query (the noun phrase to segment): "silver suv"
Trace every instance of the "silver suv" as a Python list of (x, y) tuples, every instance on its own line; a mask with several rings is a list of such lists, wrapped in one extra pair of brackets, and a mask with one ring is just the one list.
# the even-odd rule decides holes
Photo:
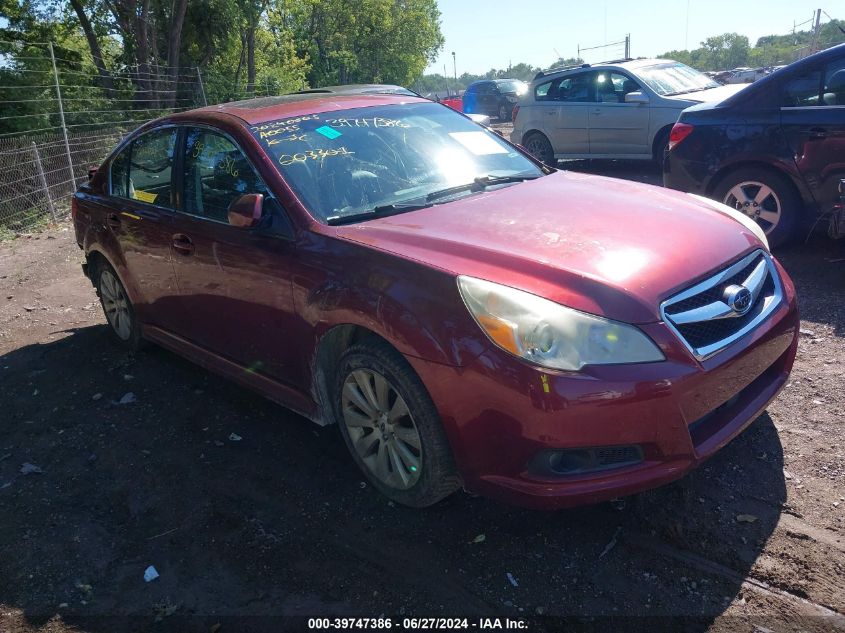
[(661, 160), (672, 128), (682, 110), (697, 103), (721, 101), (745, 87), (741, 85), (722, 86), (703, 74), (681, 63), (665, 59), (627, 59), (597, 64), (553, 69), (538, 74), (514, 110), (515, 121), (511, 141), (522, 145), (542, 162), (553, 163), (556, 159), (589, 158), (615, 158)]

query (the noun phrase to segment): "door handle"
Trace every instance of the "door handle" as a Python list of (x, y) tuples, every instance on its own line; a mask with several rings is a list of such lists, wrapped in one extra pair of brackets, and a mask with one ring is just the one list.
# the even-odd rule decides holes
[(595, 115), (600, 115), (602, 111), (598, 108), (596, 108), (591, 112)]
[(187, 235), (181, 234), (175, 234), (172, 238), (172, 247), (178, 252), (184, 255), (192, 255), (195, 249), (193, 242)]
[(107, 225), (113, 228), (119, 228), (121, 225), (121, 221), (118, 215), (114, 213), (107, 214), (106, 221)]
[(808, 135), (809, 139), (823, 139), (827, 137), (827, 130), (823, 128), (811, 128)]

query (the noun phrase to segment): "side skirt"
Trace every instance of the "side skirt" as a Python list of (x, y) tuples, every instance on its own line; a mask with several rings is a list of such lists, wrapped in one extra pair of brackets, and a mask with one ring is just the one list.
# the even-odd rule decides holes
[(209, 371), (221, 375), (262, 395), (272, 401), (299, 414), (320, 425), (328, 424), (318, 413), (318, 408), (311, 398), (297, 390), (271, 378), (250, 371), (245, 367), (226, 359), (180, 337), (155, 326), (144, 324), (143, 329), (143, 337), (191, 361)]

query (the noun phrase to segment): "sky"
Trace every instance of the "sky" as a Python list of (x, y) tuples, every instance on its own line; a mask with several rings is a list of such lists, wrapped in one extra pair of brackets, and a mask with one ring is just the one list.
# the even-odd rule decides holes
[[(672, 50), (693, 49), (708, 37), (731, 31), (748, 36), (752, 46), (760, 36), (786, 33), (792, 30), (793, 24), (810, 20), (818, 7), (835, 18), (843, 18), (842, 11), (833, 12), (842, 0), (735, 0), (593, 0), (538, 2), (534, 0), (438, 0), (445, 45), (438, 59), (426, 72), (442, 72), (445, 63), (449, 76), (453, 74), (453, 50), (459, 76), (464, 72), (480, 74), (492, 68), (507, 68), (510, 63), (526, 62), (534, 66), (547, 67), (560, 56), (565, 58), (578, 56), (578, 47), (589, 47), (621, 40), (630, 32), (632, 57), (653, 56)], [(622, 57), (625, 48), (620, 44), (609, 48), (583, 52), (581, 56), (589, 63)], [(812, 24), (806, 24), (798, 30), (809, 30)], [(822, 24), (829, 19), (822, 13)]]

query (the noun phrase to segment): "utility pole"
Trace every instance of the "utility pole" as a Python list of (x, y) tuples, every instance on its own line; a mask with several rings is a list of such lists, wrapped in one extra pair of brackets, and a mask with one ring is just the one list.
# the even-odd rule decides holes
[(446, 65), (444, 62), (444, 81), (446, 85), (446, 95), (448, 99), (450, 95), (450, 94), (448, 82), (448, 77)]
[(630, 34), (627, 34), (625, 38), (625, 53), (624, 57), (627, 58), (625, 59), (630, 58)]
[(57, 96), (59, 112), (60, 122), (62, 130), (66, 154), (70, 176), (71, 193), (74, 193), (76, 189), (75, 181), (75, 177), (73, 169), (73, 164), (69, 147), (69, 143), (63, 108), (63, 104), (62, 99), (55, 58), (52, 42), (48, 43), (53, 70), (53, 74)]
[(453, 67), (454, 77), (456, 90), (457, 92), (457, 83), (456, 62), (456, 55), (455, 51), (452, 51), (453, 63)]
[(811, 46), (810, 53), (811, 55), (817, 51), (819, 34), (820, 30), (820, 20), (822, 9), (817, 9), (815, 16), (815, 21), (813, 29), (813, 33)]

